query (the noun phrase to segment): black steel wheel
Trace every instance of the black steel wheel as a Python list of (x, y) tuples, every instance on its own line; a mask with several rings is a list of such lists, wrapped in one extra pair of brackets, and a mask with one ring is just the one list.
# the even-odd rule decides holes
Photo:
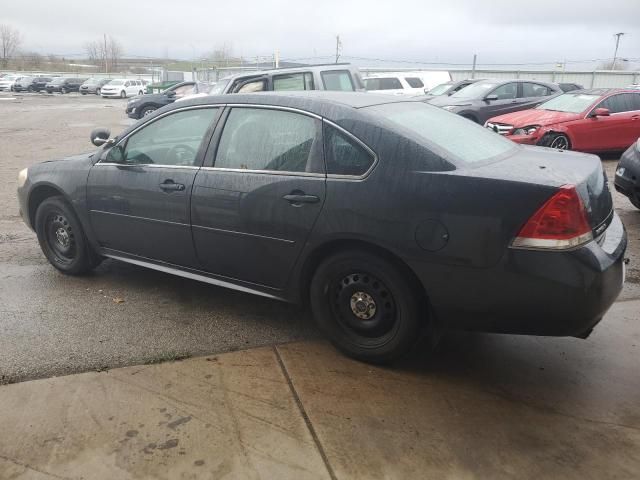
[(423, 297), (404, 272), (391, 261), (368, 252), (351, 250), (339, 253), (328, 258), (317, 268), (310, 285), (310, 298), (312, 310), (317, 323), (336, 347), (351, 357), (373, 363), (388, 363), (406, 354), (418, 341), (426, 321)]
[(37, 209), (35, 219), (35, 228), (42, 251), (52, 265), (63, 273), (72, 274), (81, 274), (97, 266), (101, 260), (92, 250), (83, 231), (80, 223), (71, 207), (66, 203), (62, 197), (51, 197), (44, 200)]

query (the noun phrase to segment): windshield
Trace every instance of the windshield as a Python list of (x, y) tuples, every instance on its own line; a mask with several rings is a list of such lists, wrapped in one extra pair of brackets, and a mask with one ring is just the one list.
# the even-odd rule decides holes
[(543, 110), (555, 111), (571, 113), (581, 113), (590, 107), (594, 102), (600, 98), (598, 95), (593, 95), (573, 93), (566, 93), (550, 100), (535, 108)]
[(225, 88), (229, 83), (231, 79), (223, 79), (219, 81), (219, 82), (212, 86), (208, 93), (210, 95), (222, 94), (224, 92)]
[(493, 82), (477, 82), (464, 88), (455, 93), (450, 97), (455, 98), (484, 98), (488, 92), (500, 84)]
[(89, 78), (83, 83), (92, 85), (93, 84), (97, 84), (100, 80), (101, 79), (95, 78)]
[(54, 84), (60, 84), (65, 82), (66, 78), (60, 78), (62, 77), (53, 79), (51, 83)]
[(429, 93), (427, 94), (436, 96), (445, 94), (451, 86), (451, 84), (450, 83), (446, 83), (437, 86), (427, 92)]
[(123, 80), (113, 80), (109, 82), (109, 85), (122, 85), (126, 82)]
[(441, 109), (421, 102), (403, 102), (397, 103), (383, 104), (365, 108), (369, 112), (376, 114), (390, 122), (409, 138), (413, 138), (440, 156), (455, 163), (471, 164), (485, 162), (507, 154), (519, 148), (516, 144), (505, 138), (464, 118)]

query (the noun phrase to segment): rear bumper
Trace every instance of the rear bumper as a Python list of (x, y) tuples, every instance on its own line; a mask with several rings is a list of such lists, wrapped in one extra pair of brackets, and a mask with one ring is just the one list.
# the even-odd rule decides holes
[(624, 279), (624, 255), (627, 245), (627, 236), (623, 224), (615, 213), (612, 222), (600, 238), (572, 251), (557, 252), (509, 249), (502, 261), (495, 267), (487, 269), (466, 268), (456, 274), (442, 273), (440, 284), (431, 290), (425, 285), (435, 312), (444, 327), (449, 328), (515, 334), (585, 337), (601, 319), (620, 293)]

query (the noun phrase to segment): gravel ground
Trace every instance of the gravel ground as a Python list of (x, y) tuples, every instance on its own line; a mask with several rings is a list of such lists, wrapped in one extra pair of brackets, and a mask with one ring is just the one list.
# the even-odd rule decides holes
[[(20, 220), (15, 195), (17, 171), (35, 162), (90, 151), (89, 132), (97, 126), (107, 126), (116, 134), (132, 122), (125, 117), (123, 100), (76, 95), (11, 95), (0, 92), (0, 175), (4, 180), (0, 185), (0, 355), (0, 384), (90, 370), (153, 362), (184, 356), (210, 354), (319, 336), (308, 313), (297, 307), (180, 278), (110, 260), (105, 261), (93, 274), (83, 277), (65, 277), (50, 267), (40, 251), (35, 236)], [(616, 207), (628, 229), (630, 238), (628, 278), (621, 300), (640, 297), (640, 213), (623, 197), (615, 193)], [(603, 160), (610, 179), (614, 177), (615, 158)]]

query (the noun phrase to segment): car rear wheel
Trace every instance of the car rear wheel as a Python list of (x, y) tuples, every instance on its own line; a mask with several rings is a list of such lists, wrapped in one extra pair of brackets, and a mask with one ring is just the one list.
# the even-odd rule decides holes
[(66, 88), (62, 87), (60, 90), (61, 95), (62, 94), (66, 94), (67, 92)]
[(127, 96), (125, 91), (123, 91), (125, 90), (121, 91), (120, 96), (122, 98), (126, 98), (126, 96)]
[(138, 93), (139, 96), (140, 94), (140, 96), (144, 94), (144, 93), (141, 89)]
[(539, 145), (543, 146), (557, 149), (562, 150), (571, 150), (571, 144), (569, 139), (566, 135), (558, 133), (552, 133), (545, 135), (539, 143)]
[(62, 197), (51, 197), (44, 200), (37, 209), (35, 219), (35, 227), (39, 243), (43, 252), (51, 264), (57, 269), (64, 273), (73, 275), (85, 273), (99, 264), (101, 260), (92, 250), (87, 240), (79, 221), (71, 207), (66, 203)]
[(365, 252), (353, 250), (339, 253), (328, 258), (318, 267), (313, 277), (310, 288), (311, 307), (317, 323), (337, 348), (353, 358), (372, 363), (388, 363), (408, 353), (417, 342), (424, 325), (422, 321), (422, 297), (403, 272), (392, 263), (381, 257)]
[(97, 88), (95, 93), (97, 94), (95, 95), (101, 95), (101, 89), (99, 88)]

